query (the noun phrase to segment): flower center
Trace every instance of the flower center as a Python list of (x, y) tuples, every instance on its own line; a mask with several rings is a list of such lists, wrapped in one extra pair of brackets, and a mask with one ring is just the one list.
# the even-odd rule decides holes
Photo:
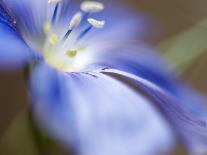
[(86, 64), (88, 63), (89, 59), (86, 53), (88, 51), (87, 46), (82, 43), (82, 39), (94, 28), (103, 28), (105, 24), (105, 21), (99, 20), (93, 18), (89, 18), (90, 13), (96, 13), (101, 11), (104, 9), (104, 5), (102, 3), (93, 1), (83, 1), (80, 7), (81, 11), (75, 13), (69, 22), (67, 29), (56, 28), (57, 21), (61, 10), (61, 6), (62, 0), (49, 0), (47, 5), (54, 5), (53, 12), (50, 21), (45, 22), (43, 26), (43, 30), (45, 35), (45, 42), (42, 50), (45, 58), (46, 62), (58, 69), (65, 72), (75, 71), (83, 69)]

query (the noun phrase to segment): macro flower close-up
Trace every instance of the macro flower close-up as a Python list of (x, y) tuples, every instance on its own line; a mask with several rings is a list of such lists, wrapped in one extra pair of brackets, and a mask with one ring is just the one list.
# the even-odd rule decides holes
[[(27, 110), (31, 131), (39, 154), (48, 154), (49, 144), (54, 143), (64, 150), (65, 154), (90, 155), (180, 155), (186, 154), (193, 155), (207, 155), (207, 107), (205, 95), (192, 88), (179, 76), (180, 72), (173, 70), (176, 65), (169, 65), (173, 58), (179, 58), (179, 63), (183, 62), (179, 56), (174, 56), (170, 60), (156, 48), (148, 44), (144, 36), (150, 36), (150, 28), (158, 26), (154, 19), (150, 17), (125, 6), (120, 2), (114, 0), (110, 1), (104, 0), (98, 1), (62, 0), (0, 0), (0, 71), (14, 72), (18, 70), (22, 70), (24, 81), (26, 85), (28, 101)], [(52, 153), (57, 155), (63, 153)], [(157, 34), (161, 31), (157, 29)]]

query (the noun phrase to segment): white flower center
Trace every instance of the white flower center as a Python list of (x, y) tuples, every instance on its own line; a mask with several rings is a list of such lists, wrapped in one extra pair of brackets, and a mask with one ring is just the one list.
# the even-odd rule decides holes
[[(54, 67), (62, 71), (67, 72), (81, 70), (84, 66), (84, 64), (88, 63), (89, 59), (86, 54), (87, 50), (87, 46), (82, 44), (81, 43), (81, 39), (84, 38), (91, 29), (96, 28), (103, 28), (105, 24), (105, 21), (100, 21), (96, 19), (92, 18), (88, 18), (89, 14), (101, 11), (105, 8), (102, 3), (91, 1), (87, 1), (83, 2), (80, 7), (82, 9), (74, 15), (69, 22), (67, 30), (57, 30), (55, 27), (58, 16), (59, 11), (61, 8), (61, 0), (49, 0), (47, 5), (55, 5), (52, 16), (50, 21), (45, 22), (43, 26), (43, 30), (45, 34), (45, 42), (42, 50), (46, 61), (48, 63)], [(87, 21), (87, 24), (86, 24), (82, 21)]]

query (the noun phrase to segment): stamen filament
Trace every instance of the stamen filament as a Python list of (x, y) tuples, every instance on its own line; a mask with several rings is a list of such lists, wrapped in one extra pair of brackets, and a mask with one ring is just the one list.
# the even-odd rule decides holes
[(66, 41), (67, 37), (68, 38), (72, 31), (72, 29), (69, 29), (64, 36), (62, 40), (62, 41)]
[(69, 36), (75, 27), (77, 27), (80, 23), (82, 19), (82, 14), (83, 13), (79, 12), (75, 14), (72, 18), (69, 25), (69, 29), (64, 36), (62, 40), (65, 41)]
[(83, 15), (82, 19), (80, 23), (80, 27), (81, 26), (83, 25), (86, 20), (87, 22), (88, 16), (91, 14), (87, 12), (84, 12)]
[(77, 38), (77, 42), (78, 41), (86, 35), (93, 27), (91, 24), (90, 26), (89, 26), (81, 32)]
[(105, 24), (105, 21), (101, 21), (91, 18), (89, 18), (88, 21), (88, 23), (91, 25), (85, 29), (81, 32), (77, 38), (77, 42), (78, 41), (86, 35), (93, 27), (96, 28), (103, 28)]
[(54, 12), (52, 18), (52, 24), (54, 25), (55, 22), (57, 18), (57, 14), (59, 6), (59, 2), (57, 2), (55, 7)]

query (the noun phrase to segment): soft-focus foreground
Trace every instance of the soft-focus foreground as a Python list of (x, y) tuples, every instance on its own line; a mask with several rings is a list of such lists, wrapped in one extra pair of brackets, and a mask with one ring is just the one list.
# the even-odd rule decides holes
[[(187, 85), (180, 78), (184, 73), (188, 73), (189, 68), (196, 63), (205, 50), (206, 32), (205, 33), (206, 19), (200, 21), (183, 33), (162, 42), (158, 47), (150, 47), (147, 43), (157, 44), (163, 36), (162, 22), (155, 18), (155, 14), (148, 15), (126, 7), (119, 1), (106, 1), (44, 0), (0, 0), (0, 70), (10, 75), (17, 73), (23, 75), (18, 78), (24, 86), (23, 98), (28, 98), (29, 102), (26, 107), (21, 108), (2, 131), (2, 144), (8, 148), (3, 154), (9, 155), (16, 154), (27, 155), (52, 154), (103, 155), (159, 155), (182, 154), (203, 155), (207, 154), (206, 97), (198, 93)], [(12, 109), (17, 106), (18, 102), (14, 98)], [(140, 6), (144, 6), (144, 2), (139, 0)], [(14, 90), (15, 94), (21, 92), (18, 90)], [(194, 71), (199, 70), (194, 66)], [(159, 48), (163, 56), (159, 52)]]

